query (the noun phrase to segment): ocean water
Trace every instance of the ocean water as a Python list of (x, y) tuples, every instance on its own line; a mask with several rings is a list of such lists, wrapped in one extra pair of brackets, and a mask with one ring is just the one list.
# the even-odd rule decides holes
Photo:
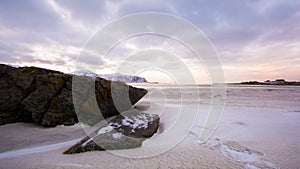
[(300, 86), (288, 86), (268, 85), (270, 86), (262, 85), (238, 85), (234, 84), (220, 85), (188, 85), (180, 86), (165, 84), (131, 84), (137, 87), (147, 88), (149, 94), (144, 98), (149, 101), (164, 101), (167, 103), (189, 103), (212, 104), (213, 98), (217, 103), (232, 106), (254, 107), (285, 108), (294, 108), (295, 112), (300, 111)]

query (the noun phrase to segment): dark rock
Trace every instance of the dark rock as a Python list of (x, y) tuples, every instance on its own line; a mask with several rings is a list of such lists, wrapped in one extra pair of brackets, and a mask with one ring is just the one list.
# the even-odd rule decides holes
[(37, 123), (41, 123), (44, 115), (47, 111), (49, 108), (52, 99), (59, 93), (60, 93), (64, 85), (64, 82), (60, 75), (49, 75), (45, 76), (37, 76), (36, 79), (36, 83), (37, 89), (33, 92), (28, 95), (21, 103), (21, 110), (23, 115), (25, 111), (29, 113), (27, 114), (31, 114), (33, 122)]
[(153, 136), (156, 133), (159, 126), (159, 121), (160, 119), (158, 115), (154, 114), (152, 114), (142, 113), (137, 110), (133, 108), (129, 110), (121, 113), (121, 114), (109, 121), (109, 124), (111, 124), (116, 132), (119, 132), (126, 136), (137, 138), (149, 138)]
[(122, 82), (113, 82), (100, 78), (93, 79), (92, 77), (76, 77), (75, 83), (77, 85), (73, 84), (73, 93), (75, 96), (74, 104), (77, 106), (79, 111), (77, 113), (79, 120), (84, 123), (89, 125), (93, 125), (106, 118), (111, 117), (117, 115), (121, 112), (127, 110), (147, 93), (147, 90), (133, 87), (129, 86)]
[(18, 108), (19, 103), (20, 103), (23, 97), (23, 93), (22, 90), (15, 86), (10, 86), (12, 87), (0, 89), (0, 111), (16, 111)]
[(0, 77), (5, 76), (3, 75), (7, 74), (7, 72), (11, 71), (9, 70), (17, 69), (15, 68), (7, 65), (1, 64), (0, 65)]
[(63, 125), (67, 126), (71, 126), (78, 122), (77, 118), (76, 117), (72, 117), (70, 118), (65, 121), (64, 121)]
[(21, 120), (16, 112), (10, 112), (0, 111), (0, 125), (9, 124), (9, 123), (13, 123), (21, 121)]
[(14, 84), (26, 91), (33, 87), (34, 87), (33, 84), (34, 81), (37, 76), (53, 74), (63, 74), (60, 72), (46, 69), (34, 67), (21, 67), (23, 68), (18, 68), (8, 72), (7, 75), (8, 76), (13, 80)]
[(139, 101), (143, 96), (147, 94), (148, 91), (145, 89), (140, 89), (130, 86), (129, 87), (129, 96), (131, 103), (135, 103)]
[(94, 132), (89, 136), (86, 137), (76, 144), (64, 152), (64, 154), (71, 154), (97, 150), (100, 151), (108, 150), (129, 149), (140, 147), (145, 139), (152, 137), (156, 133), (159, 126), (159, 115), (152, 115), (144, 113), (139, 112), (135, 109), (131, 109), (126, 111), (107, 122), (107, 125), (101, 127)]
[(70, 75), (56, 71), (33, 67), (28, 67), (16, 68), (0, 64), (0, 125), (3, 124), (17, 122), (32, 122), (40, 124), (44, 126), (53, 126), (62, 124), (71, 125), (79, 121), (89, 125), (93, 125), (106, 118), (114, 116), (128, 109), (147, 93), (147, 90), (132, 87), (120, 82), (113, 82), (100, 78)]
[(60, 94), (54, 98), (52, 99), (50, 108), (47, 111), (44, 115), (43, 119), (41, 124), (44, 126), (53, 126), (63, 124), (67, 123), (65, 124), (71, 125), (70, 120), (71, 119), (73, 118), (74, 123), (73, 124), (76, 122), (78, 122), (76, 114), (73, 103), (72, 96), (72, 91), (68, 90), (69, 89), (64, 88)]

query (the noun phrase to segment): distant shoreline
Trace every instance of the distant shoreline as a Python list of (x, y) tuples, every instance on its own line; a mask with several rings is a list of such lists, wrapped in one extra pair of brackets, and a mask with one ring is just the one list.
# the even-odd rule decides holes
[(273, 81), (269, 80), (263, 81), (265, 82), (253, 81), (242, 82), (239, 84), (244, 85), (272, 85), (287, 86), (300, 86), (300, 82), (294, 81), (286, 81), (283, 79), (277, 79)]
[(177, 84), (157, 83), (126, 83), (129, 85), (139, 87), (159, 87), (192, 87), (196, 86), (201, 87), (207, 87), (222, 86), (226, 87), (227, 86), (255, 86), (260, 87), (258, 86), (265, 87), (276, 87), (285, 86), (300, 87), (300, 85), (296, 85), (286, 84), (282, 85), (268, 84), (254, 84), (236, 83), (224, 83), (206, 84), (180, 84), (182, 85)]

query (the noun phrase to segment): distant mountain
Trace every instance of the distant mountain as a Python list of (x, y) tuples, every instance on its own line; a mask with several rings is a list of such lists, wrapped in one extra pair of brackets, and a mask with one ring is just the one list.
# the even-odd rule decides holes
[(137, 76), (124, 75), (119, 73), (115, 73), (117, 74), (103, 74), (98, 76), (108, 80), (115, 81), (120, 81), (130, 83), (145, 83), (148, 81), (145, 78)]
[(91, 71), (87, 70), (83, 70), (79, 71), (76, 71), (69, 74), (80, 76), (85, 76), (94, 77), (98, 77), (98, 74), (95, 73)]
[(148, 82), (145, 78), (137, 76), (125, 75), (120, 73), (110, 74), (97, 74), (88, 70), (84, 70), (80, 71), (76, 71), (70, 74), (72, 74), (80, 76), (98, 77), (104, 78), (104, 79), (112, 81), (119, 81), (127, 83), (146, 83)]

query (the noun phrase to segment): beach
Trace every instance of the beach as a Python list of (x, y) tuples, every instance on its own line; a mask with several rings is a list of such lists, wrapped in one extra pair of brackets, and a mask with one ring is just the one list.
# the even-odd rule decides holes
[[(226, 98), (216, 104), (225, 104), (221, 120), (212, 136), (205, 143), (199, 143), (199, 136), (204, 127), (205, 121), (213, 104), (210, 100), (215, 96), (211, 94), (212, 85), (195, 86), (183, 86), (181, 90), (171, 85), (154, 85), (136, 84), (136, 86), (148, 89), (148, 94), (134, 106), (141, 111), (160, 115), (160, 126), (157, 134), (148, 141), (158, 139), (164, 133), (176, 125), (178, 113), (184, 115), (194, 111), (194, 107), (198, 107), (198, 114), (191, 128), (186, 131), (186, 136), (175, 145), (166, 151), (149, 157), (141, 158), (136, 158), (125, 157), (119, 154), (129, 154), (136, 150), (123, 150), (90, 152), (71, 155), (62, 155), (63, 152), (86, 135), (79, 123), (73, 126), (58, 126), (54, 128), (44, 128), (33, 124), (19, 123), (0, 126), (1, 135), (0, 140), (0, 168), (121, 168), (244, 168), (248, 169), (265, 168), (300, 168), (300, 145), (300, 87), (292, 86), (267, 86), (233, 85), (226, 85)], [(153, 152), (161, 146), (152, 146)]]

